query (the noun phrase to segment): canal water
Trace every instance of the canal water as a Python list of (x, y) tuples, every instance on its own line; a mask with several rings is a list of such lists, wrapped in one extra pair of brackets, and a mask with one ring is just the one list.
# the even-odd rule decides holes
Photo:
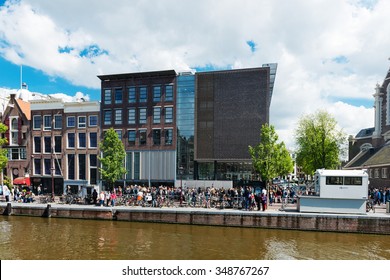
[(390, 260), (390, 237), (385, 235), (334, 233), (244, 228), (179, 225), (173, 224), (141, 223), (110, 221), (67, 219), (56, 219), (32, 217), (10, 216), (1, 216), (0, 221), (0, 260), (28, 260), (32, 259), (43, 260), (47, 259), (62, 260), (121, 260), (200, 260), (204, 259), (217, 260), (243, 260), (247, 259), (280, 260)]

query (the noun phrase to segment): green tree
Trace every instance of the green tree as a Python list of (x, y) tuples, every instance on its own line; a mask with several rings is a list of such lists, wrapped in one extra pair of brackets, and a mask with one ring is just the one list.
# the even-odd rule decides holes
[(330, 169), (336, 169), (340, 163), (340, 157), (344, 152), (342, 148), (346, 141), (346, 136), (342, 131), (337, 128), (337, 123), (333, 116), (325, 111), (318, 111), (318, 112), (304, 116), (300, 120), (296, 132), (295, 139), (297, 146), (297, 163), (307, 175), (313, 175), (316, 170), (321, 168)]
[(102, 166), (100, 170), (102, 178), (106, 183), (110, 189), (114, 186), (115, 181), (121, 179), (126, 172), (126, 170), (124, 167), (124, 160), (126, 155), (123, 143), (119, 138), (118, 135), (113, 128), (108, 129), (105, 133), (103, 141), (99, 144), (100, 150), (102, 153), (102, 157), (98, 157), (101, 162)]
[(260, 174), (262, 180), (268, 184), (271, 179), (282, 175), (286, 175), (292, 171), (293, 167), (293, 163), (289, 153), (286, 148), (284, 142), (278, 143), (278, 136), (275, 131), (274, 127), (272, 125), (264, 124), (261, 129), (260, 138), (260, 143), (253, 147), (249, 145), (249, 152), (251, 156), (254, 169)]
[[(1, 138), (0, 136), (0, 159), (1, 177), (1, 184), (5, 183), (4, 182), (4, 178), (3, 171), (7, 164), (8, 163), (7, 150), (3, 149), (2, 147), (8, 143), (7, 139), (5, 138)], [(0, 123), (0, 134), (4, 134), (8, 129), (8, 127), (2, 123)]]

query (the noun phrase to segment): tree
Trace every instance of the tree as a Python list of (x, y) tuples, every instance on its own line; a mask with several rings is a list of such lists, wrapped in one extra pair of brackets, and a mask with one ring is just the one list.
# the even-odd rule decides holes
[(102, 178), (108, 185), (110, 189), (114, 186), (115, 181), (122, 178), (123, 174), (125, 174), (126, 170), (124, 167), (124, 160), (126, 155), (123, 143), (119, 138), (118, 135), (113, 128), (108, 129), (105, 133), (103, 141), (99, 144), (100, 150), (102, 153), (102, 157), (98, 157), (101, 162), (102, 166), (100, 170)]
[[(7, 139), (5, 138), (1, 138), (0, 136), (0, 159), (1, 177), (1, 182), (2, 186), (4, 184), (3, 171), (7, 164), (8, 163), (7, 150), (3, 149), (2, 147), (8, 143)], [(8, 127), (2, 123), (0, 123), (0, 134), (4, 134), (8, 129)]]
[(251, 156), (254, 169), (260, 174), (262, 180), (268, 183), (271, 179), (282, 175), (286, 175), (291, 172), (293, 168), (293, 164), (290, 155), (285, 146), (284, 142), (278, 143), (278, 136), (275, 131), (274, 127), (272, 125), (264, 124), (261, 129), (260, 138), (260, 142), (256, 147), (249, 146), (249, 152)]
[(321, 168), (330, 169), (336, 169), (339, 165), (340, 161), (340, 157), (343, 152), (342, 146), (346, 141), (346, 136), (342, 131), (337, 129), (337, 122), (330, 114), (325, 111), (319, 111), (314, 114), (310, 114), (305, 116), (300, 119), (296, 132), (295, 139), (297, 146), (297, 163), (307, 175), (313, 175), (316, 170)]

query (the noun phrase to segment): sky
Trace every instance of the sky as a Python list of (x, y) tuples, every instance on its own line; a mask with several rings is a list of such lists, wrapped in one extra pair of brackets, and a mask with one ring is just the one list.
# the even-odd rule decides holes
[(61, 94), (71, 96), (83, 96), (90, 100), (100, 100), (100, 82), (97, 75), (174, 69), (178, 72), (259, 67), (267, 63), (277, 63), (278, 67), (270, 110), (270, 122), (275, 128), (280, 140), (290, 149), (295, 149), (294, 132), (300, 119), (321, 109), (328, 111), (336, 120), (340, 128), (348, 135), (356, 135), (360, 129), (374, 126), (373, 94), (377, 83), (381, 84), (389, 68), (390, 44), (389, 29), (390, 0), (260, 0), (161, 0), (157, 1), (137, 0), (117, 0), (113, 1), (93, 0), (76, 1), (72, 0), (17, 0), (0, 1), (0, 88), (2, 93), (20, 88), (21, 77), (31, 91), (43, 94)]

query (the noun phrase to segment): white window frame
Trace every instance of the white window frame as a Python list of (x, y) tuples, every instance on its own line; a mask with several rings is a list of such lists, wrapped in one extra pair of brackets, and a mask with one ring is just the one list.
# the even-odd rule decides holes
[[(87, 117), (85, 116), (78, 116), (77, 119), (77, 124), (78, 128), (86, 128), (87, 126)], [(86, 120), (83, 122), (81, 122), (80, 119), (83, 118)]]

